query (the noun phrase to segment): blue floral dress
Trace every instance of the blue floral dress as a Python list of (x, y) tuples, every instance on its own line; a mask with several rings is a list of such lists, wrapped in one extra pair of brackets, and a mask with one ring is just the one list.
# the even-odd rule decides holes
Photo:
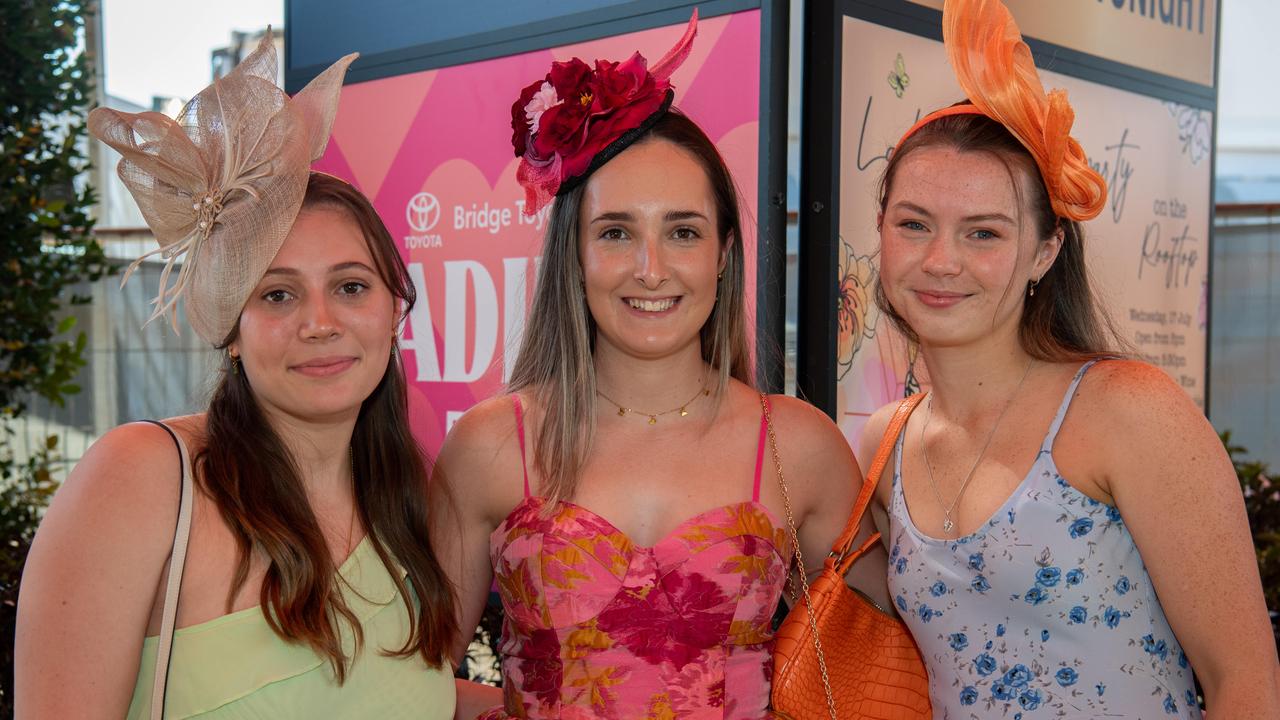
[(1191, 668), (1167, 621), (1136, 546), (1117, 508), (1090, 499), (1061, 478), (1051, 454), (1053, 443), (1089, 362), (1077, 372), (1028, 475), (1001, 508), (971, 536), (945, 541), (926, 536), (913, 525), (901, 491), (902, 435), (897, 441), (890, 512), (891, 534), (889, 585), (895, 603), (919, 645), (929, 672), (935, 719), (999, 718), (1199, 718)]

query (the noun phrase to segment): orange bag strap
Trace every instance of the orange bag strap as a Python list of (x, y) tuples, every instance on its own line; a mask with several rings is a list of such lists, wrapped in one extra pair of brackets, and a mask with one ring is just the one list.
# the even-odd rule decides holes
[(881, 476), (893, 451), (897, 439), (911, 414), (924, 397), (924, 393), (916, 393), (902, 400), (891, 418), (869, 469), (864, 476), (861, 490), (844, 530), (833, 546), (827, 562), (833, 565), (841, 578), (847, 573), (850, 566), (880, 540), (880, 533), (876, 532), (855, 551), (851, 553), (852, 543), (860, 528), (861, 520), (866, 511)]

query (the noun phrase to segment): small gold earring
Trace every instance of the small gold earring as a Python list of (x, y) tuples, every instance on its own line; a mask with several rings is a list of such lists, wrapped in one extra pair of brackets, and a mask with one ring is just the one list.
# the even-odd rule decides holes
[(239, 356), (228, 352), (228, 356), (230, 361), (232, 374), (235, 375), (239, 374), (239, 370), (240, 360)]
[(1034, 279), (1030, 281), (1029, 288), (1029, 297), (1034, 297), (1035, 289), (1038, 284), (1039, 280), (1038, 279)]

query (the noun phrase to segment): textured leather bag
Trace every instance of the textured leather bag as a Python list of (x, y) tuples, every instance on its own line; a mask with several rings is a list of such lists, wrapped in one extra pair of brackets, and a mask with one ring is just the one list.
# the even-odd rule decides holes
[[(767, 418), (771, 446), (796, 555), (803, 599), (793, 605), (775, 637), (771, 704), (778, 717), (811, 720), (826, 716), (837, 719), (926, 720), (931, 717), (927, 672), (918, 649), (905, 625), (845, 583), (844, 577), (852, 565), (881, 539), (878, 532), (855, 550), (853, 545), (861, 520), (903, 425), (923, 395), (917, 394), (903, 400), (892, 417), (842, 534), (836, 541), (813, 585), (808, 584), (771, 419)], [(769, 412), (767, 401), (762, 400), (767, 416)]]

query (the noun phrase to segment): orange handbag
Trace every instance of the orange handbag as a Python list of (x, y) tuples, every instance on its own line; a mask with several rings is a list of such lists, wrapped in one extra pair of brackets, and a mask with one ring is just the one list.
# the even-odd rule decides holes
[(850, 567), (881, 538), (878, 532), (854, 551), (853, 545), (861, 520), (903, 425), (923, 395), (917, 394), (902, 400), (892, 417), (850, 517), (811, 587), (807, 581), (771, 419), (767, 417), (772, 451), (795, 552), (803, 594), (802, 603), (793, 606), (776, 634), (771, 697), (773, 710), (778, 717), (811, 720), (826, 716), (837, 719), (926, 720), (931, 717), (927, 672), (921, 655), (905, 624), (872, 603), (867, 597), (846, 585), (844, 578)]

